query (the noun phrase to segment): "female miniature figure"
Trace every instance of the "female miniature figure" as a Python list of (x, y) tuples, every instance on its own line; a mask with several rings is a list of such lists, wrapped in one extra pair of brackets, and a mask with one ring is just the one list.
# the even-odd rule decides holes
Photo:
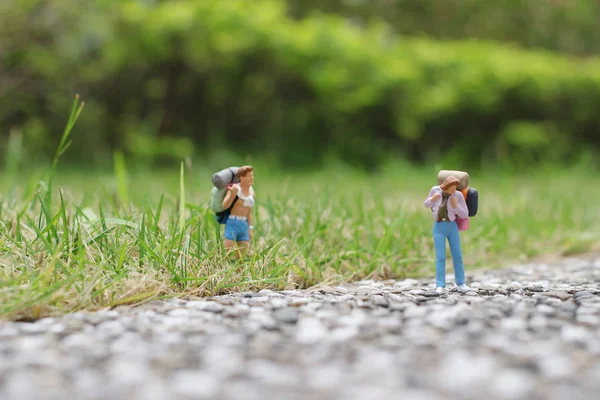
[(446, 255), (446, 237), (448, 240), (453, 262), (456, 283), (459, 291), (466, 292), (471, 290), (465, 283), (465, 278), (462, 254), (460, 243), (460, 237), (456, 217), (463, 218), (467, 218), (469, 213), (463, 194), (456, 189), (460, 182), (455, 176), (449, 175), (440, 185), (431, 187), (429, 195), (424, 203), (425, 206), (432, 209), (434, 222), (432, 230), (436, 255), (436, 291), (441, 294), (446, 291), (445, 271)]
[[(239, 177), (240, 183), (234, 184), (228, 188), (222, 203), (222, 207), (226, 210), (231, 207), (229, 215), (225, 224), (224, 237), (224, 247), (229, 250), (234, 247), (236, 241), (245, 253), (248, 247), (248, 243), (252, 238), (253, 227), (251, 210), (255, 202), (255, 193), (253, 189), (253, 168), (250, 166), (243, 166), (236, 172)], [(238, 257), (242, 254), (238, 250)]]

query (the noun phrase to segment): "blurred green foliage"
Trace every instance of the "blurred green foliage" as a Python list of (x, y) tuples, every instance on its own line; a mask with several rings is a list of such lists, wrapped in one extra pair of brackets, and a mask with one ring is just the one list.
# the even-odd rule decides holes
[(390, 25), (396, 33), (411, 36), (424, 35), (439, 39), (458, 39), (471, 38), (509, 42), (528, 48), (542, 48), (577, 55), (596, 55), (600, 50), (600, 32), (597, 27), (600, 16), (600, 1), (596, 0), (504, 0), (500, 1), (480, 0), (288, 0), (290, 15), (300, 19), (318, 12), (335, 13), (350, 19), (357, 25), (364, 25), (373, 19), (382, 19)]
[(365, 168), (375, 168), (389, 155), (403, 155), (416, 162), (436, 162), (443, 156), (457, 158), (459, 169), (499, 161), (515, 164), (543, 160), (567, 161), (579, 157), (580, 151), (597, 152), (599, 145), (600, 60), (580, 60), (543, 51), (527, 51), (505, 45), (468, 40), (446, 41), (398, 36), (385, 24), (372, 20), (362, 28), (337, 15), (313, 14), (300, 20), (289, 17), (285, 1), (213, 0), (164, 1), (106, 0), (85, 3), (78, 0), (3, 0), (0, 9), (0, 146), (6, 145), (9, 132), (22, 136), (28, 159), (41, 161), (53, 154), (76, 92), (87, 103), (76, 128), (73, 146), (67, 156), (79, 163), (111, 161), (114, 150), (151, 162), (165, 158), (204, 157), (219, 147), (260, 155), (274, 154), (284, 166), (316, 165), (331, 155)]

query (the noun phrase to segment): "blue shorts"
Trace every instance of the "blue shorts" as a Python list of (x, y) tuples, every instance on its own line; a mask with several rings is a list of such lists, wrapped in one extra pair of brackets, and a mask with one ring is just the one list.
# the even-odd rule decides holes
[(237, 219), (233, 216), (230, 216), (227, 221), (225, 225), (224, 238), (229, 240), (238, 241), (249, 241), (249, 226), (247, 220), (243, 220)]

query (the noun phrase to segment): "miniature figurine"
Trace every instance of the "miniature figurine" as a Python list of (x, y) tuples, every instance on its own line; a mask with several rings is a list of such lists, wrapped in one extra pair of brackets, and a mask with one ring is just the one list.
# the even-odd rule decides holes
[[(238, 169), (236, 174), (239, 178), (239, 183), (230, 184), (223, 200), (222, 205), (225, 215), (224, 245), (227, 250), (232, 249), (236, 243), (242, 248), (242, 252), (246, 254), (248, 247), (248, 243), (253, 237), (252, 215), (251, 210), (254, 206), (255, 202), (255, 193), (252, 186), (254, 182), (252, 166), (243, 166)], [(238, 250), (238, 257), (242, 255)]]
[[(456, 219), (459, 218), (467, 218), (469, 213), (463, 193), (456, 188), (462, 183), (455, 175), (447, 175), (440, 184), (431, 188), (429, 195), (424, 203), (425, 206), (432, 209), (434, 222), (432, 230), (436, 255), (436, 291), (441, 294), (446, 291), (445, 267), (446, 265), (446, 237), (448, 240), (453, 262), (456, 284), (459, 291), (466, 292), (471, 290), (465, 283), (465, 275), (460, 240), (459, 228)], [(466, 179), (468, 182), (468, 174)]]

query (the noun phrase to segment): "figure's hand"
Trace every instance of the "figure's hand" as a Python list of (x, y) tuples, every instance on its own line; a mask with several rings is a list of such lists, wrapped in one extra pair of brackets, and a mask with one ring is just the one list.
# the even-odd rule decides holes
[(440, 196), (439, 193), (435, 193), (432, 197), (431, 199), (432, 201), (436, 201)]
[(229, 190), (233, 196), (237, 195), (239, 191), (239, 187), (236, 185), (234, 185), (230, 187)]
[(452, 207), (456, 208), (457, 206), (457, 202), (456, 198), (452, 197), (451, 199), (451, 203)]

